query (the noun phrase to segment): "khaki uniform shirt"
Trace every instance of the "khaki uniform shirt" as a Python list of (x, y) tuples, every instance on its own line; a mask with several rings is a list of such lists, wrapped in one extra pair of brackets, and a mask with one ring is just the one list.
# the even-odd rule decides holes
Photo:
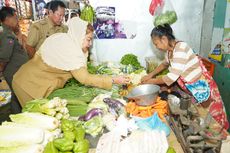
[(45, 98), (49, 96), (54, 90), (61, 88), (63, 88), (67, 80), (74, 77), (77, 80), (83, 84), (87, 85), (94, 86), (101, 88), (110, 89), (112, 88), (112, 78), (108, 76), (95, 75), (89, 74), (86, 68), (81, 68), (77, 70), (70, 72), (71, 71), (66, 71), (55, 68), (52, 67), (44, 63), (41, 57), (36, 53), (34, 57), (21, 67), (18, 72), (14, 75), (13, 81), (13, 85), (12, 85), (15, 93), (22, 107), (23, 106), (24, 106), (27, 102), (32, 100), (33, 99)]
[(63, 25), (58, 26), (54, 26), (52, 22), (49, 18), (46, 18), (32, 24), (29, 31), (27, 39), (27, 45), (28, 45), (35, 48), (36, 52), (42, 44), (46, 38), (53, 34), (58, 33), (66, 33), (68, 29), (67, 26)]
[(22, 45), (19, 42), (17, 38), (13, 32), (12, 31), (12, 30), (7, 27), (3, 25), (3, 30), (4, 31), (0, 32), (0, 62), (2, 62), (6, 63), (6, 65), (3, 71), (3, 75), (7, 82), (10, 87), (12, 82), (13, 76), (21, 66), (22, 65), (28, 61), (28, 56)]

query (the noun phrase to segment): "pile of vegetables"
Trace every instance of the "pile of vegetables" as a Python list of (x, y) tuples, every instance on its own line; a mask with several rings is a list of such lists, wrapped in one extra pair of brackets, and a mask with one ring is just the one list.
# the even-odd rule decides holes
[(177, 15), (175, 11), (166, 11), (166, 12), (161, 14), (155, 18), (154, 22), (154, 26), (162, 25), (167, 23), (168, 24), (172, 24), (176, 22), (177, 20)]
[(51, 116), (58, 118), (56, 119), (69, 118), (69, 112), (67, 108), (66, 109), (67, 101), (65, 99), (61, 99), (58, 97), (56, 97), (50, 100), (46, 99), (39, 99), (33, 100), (29, 102), (28, 101), (24, 107), (23, 106), (22, 112), (38, 112)]
[(88, 104), (82, 101), (77, 100), (73, 100), (69, 101), (71, 100), (68, 101), (69, 105), (68, 103), (67, 108), (69, 111), (70, 116), (75, 116), (75, 117), (83, 115), (87, 112)]
[(141, 71), (137, 74), (136, 73), (132, 73), (128, 75), (131, 81), (131, 82), (134, 86), (139, 84), (140, 83), (141, 83), (142, 76), (143, 77), (148, 74), (145, 72), (147, 71), (143, 70)]
[(166, 101), (165, 100), (161, 100), (161, 99), (162, 98), (158, 97), (155, 103), (149, 106), (140, 106), (138, 105), (134, 102), (130, 102), (126, 105), (126, 109), (127, 113), (131, 114), (131, 115), (140, 117), (145, 118), (152, 116), (155, 112), (157, 112), (159, 117), (161, 118), (161, 120), (165, 121), (164, 115), (167, 114), (168, 114), (168, 106)]
[(142, 67), (139, 62), (137, 56), (133, 54), (127, 54), (125, 55), (121, 58), (120, 63), (124, 65), (130, 65), (134, 67), (135, 69), (139, 69), (142, 68)]
[(79, 120), (83, 121), (84, 123), (83, 125), (87, 133), (94, 137), (95, 137), (103, 132), (104, 126), (106, 126), (110, 131), (114, 126), (114, 122), (116, 122), (116, 118), (121, 114), (125, 113), (124, 106), (122, 100), (114, 99), (109, 96), (111, 95), (101, 94), (100, 94), (92, 100), (92, 101), (88, 106), (88, 110), (86, 114), (79, 117)]
[(87, 68), (88, 72), (92, 74), (96, 74), (98, 69), (100, 66), (99, 64), (99, 66), (95, 66), (90, 62), (87, 63)]
[(98, 74), (102, 74), (113, 75), (114, 74), (114, 70), (113, 72), (112, 69), (109, 67), (105, 65), (101, 65), (98, 69), (97, 72)]
[(9, 115), (12, 122), (3, 122), (1, 126), (0, 127), (0, 152), (7, 153), (42, 153), (45, 145), (50, 141), (51, 141), (56, 138), (60, 137), (61, 132), (59, 128), (59, 122), (56, 118), (46, 115), (39, 113), (33, 113), (26, 112), (22, 113)]
[(51, 99), (55, 97), (59, 97), (67, 100), (67, 103), (70, 104), (70, 103), (75, 101), (79, 101), (83, 102), (88, 103), (96, 96), (101, 93), (108, 93), (109, 91), (97, 88), (86, 86), (84, 86), (80, 84), (76, 84), (74, 85), (60, 89), (55, 90), (55, 91), (48, 96), (48, 99)]
[(88, 153), (89, 149), (89, 142), (86, 138), (85, 140), (85, 131), (81, 124), (77, 123), (76, 122), (71, 120), (63, 119), (61, 122), (61, 129), (63, 133), (63, 137), (58, 138), (52, 141), (47, 144), (44, 150), (44, 153), (58, 153), (62, 152), (75, 153)]
[(105, 62), (103, 63), (96, 68), (98, 68), (97, 70), (97, 74), (102, 74), (113, 75), (117, 75), (121, 73), (120, 66), (119, 64), (112, 62)]

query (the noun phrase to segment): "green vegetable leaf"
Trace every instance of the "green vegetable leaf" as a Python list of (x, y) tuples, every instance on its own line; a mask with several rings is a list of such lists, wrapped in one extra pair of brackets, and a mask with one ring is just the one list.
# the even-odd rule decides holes
[(121, 59), (120, 63), (124, 65), (130, 65), (128, 64), (132, 65), (135, 69), (137, 69), (141, 68), (141, 66), (136, 55), (132, 54), (128, 54), (124, 55)]

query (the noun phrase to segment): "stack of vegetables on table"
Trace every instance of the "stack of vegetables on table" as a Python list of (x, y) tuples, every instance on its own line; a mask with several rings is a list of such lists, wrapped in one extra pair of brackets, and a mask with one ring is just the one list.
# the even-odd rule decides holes
[(85, 140), (85, 130), (82, 126), (81, 123), (79, 123), (76, 121), (71, 120), (63, 119), (61, 123), (61, 129), (63, 133), (62, 137), (60, 137), (49, 142), (46, 146), (44, 150), (44, 153), (60, 153), (64, 152), (73, 153), (88, 153), (90, 145), (89, 146), (89, 142), (86, 138)]
[(4, 122), (0, 127), (0, 153), (68, 153), (87, 153), (90, 147), (90, 143), (85, 136), (95, 137), (104, 135), (105, 128), (111, 132), (117, 131), (119, 135), (126, 136), (133, 131), (134, 133), (127, 141), (127, 144), (119, 143), (125, 146), (137, 138), (134, 132), (139, 129), (132, 116), (139, 117), (139, 121), (148, 117), (151, 117), (156, 111), (161, 119), (164, 120), (164, 116), (168, 113), (166, 101), (162, 100), (158, 98), (155, 104), (146, 107), (138, 106), (133, 102), (126, 102), (122, 96), (126, 95), (132, 88), (140, 83), (143, 76), (146, 75), (146, 71), (140, 64), (137, 58), (134, 54), (126, 54), (121, 59), (120, 63), (116, 63), (108, 62), (95, 66), (88, 62), (88, 69), (90, 73), (108, 75), (126, 75), (130, 77), (131, 83), (127, 86), (122, 86), (114, 85), (111, 90), (105, 90), (93, 87), (83, 85), (74, 79), (69, 80), (62, 89), (57, 89), (46, 98), (44, 99), (36, 99), (29, 102), (23, 107), (23, 113), (10, 115), (11, 122)]
[(92, 101), (88, 106), (88, 112), (84, 115), (79, 117), (79, 121), (80, 120), (84, 122), (84, 127), (87, 133), (94, 137), (101, 134), (103, 131), (103, 130), (105, 126), (108, 130), (112, 130), (114, 127), (116, 123), (116, 118), (117, 120), (118, 116), (125, 113), (124, 105), (125, 101), (121, 99), (114, 99), (110, 97), (112, 96), (105, 94), (100, 94), (92, 100)]
[(58, 118), (56, 119), (69, 118), (69, 112), (67, 108), (66, 109), (67, 104), (67, 100), (59, 98), (60, 97), (56, 97), (50, 100), (46, 99), (39, 99), (33, 100), (29, 102), (28, 101), (24, 107), (23, 107), (22, 111), (25, 112), (38, 112), (51, 116)]
[(42, 153), (45, 145), (50, 141), (60, 136), (59, 121), (55, 118), (51, 116), (46, 115), (39, 113), (34, 113), (26, 112), (22, 113), (9, 115), (12, 122), (3, 122), (1, 126), (0, 127), (0, 152), (3, 153)]

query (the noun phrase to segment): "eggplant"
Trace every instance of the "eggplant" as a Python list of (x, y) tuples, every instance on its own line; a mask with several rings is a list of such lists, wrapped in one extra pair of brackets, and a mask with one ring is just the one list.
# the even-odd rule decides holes
[(103, 100), (105, 103), (109, 105), (109, 107), (116, 108), (120, 108), (124, 106), (124, 104), (123, 104), (118, 100), (110, 98), (104, 98)]
[(92, 109), (85, 114), (86, 115), (80, 116), (78, 120), (87, 121), (94, 117), (95, 116), (97, 116), (103, 114), (103, 110), (99, 108), (94, 108)]

